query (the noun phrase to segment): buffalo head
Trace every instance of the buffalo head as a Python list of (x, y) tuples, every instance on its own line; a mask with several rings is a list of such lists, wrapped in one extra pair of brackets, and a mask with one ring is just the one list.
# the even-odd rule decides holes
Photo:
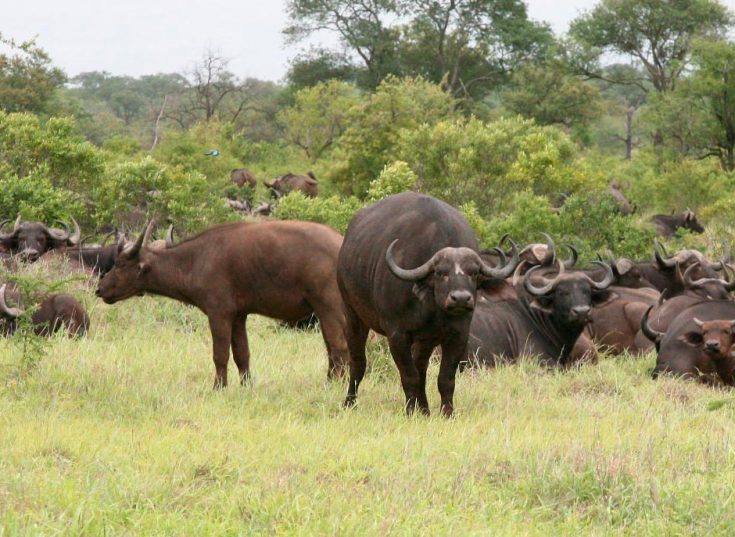
[(681, 340), (693, 347), (699, 347), (711, 358), (716, 360), (727, 359), (731, 358), (731, 349), (735, 341), (733, 334), (733, 327), (735, 327), (735, 320), (718, 320), (702, 321), (693, 317), (693, 322), (698, 329), (693, 331), (688, 332), (681, 336)]
[(439, 309), (451, 314), (463, 314), (474, 310), (477, 287), (485, 279), (505, 279), (512, 273), (519, 261), (517, 247), (512, 243), (511, 260), (499, 267), (493, 267), (483, 261), (477, 252), (467, 247), (445, 247), (435, 253), (430, 259), (420, 266), (412, 269), (405, 269), (399, 266), (393, 256), (393, 250), (398, 238), (388, 246), (385, 255), (385, 260), (391, 272), (401, 280), (414, 282), (414, 293), (422, 300), (428, 300), (429, 292), (433, 294), (435, 304)]
[[(614, 299), (617, 295), (606, 290), (614, 280), (612, 268), (604, 262), (594, 262), (606, 270), (602, 280), (596, 281), (584, 272), (576, 272), (566, 273), (564, 263), (560, 262), (558, 272), (552, 279), (546, 279), (536, 273), (543, 268), (536, 266), (527, 272), (523, 283), (525, 289), (532, 298), (530, 305), (533, 309), (541, 310), (564, 325), (586, 324), (589, 319), (592, 307), (602, 305)], [(534, 276), (538, 276), (538, 283), (534, 283)]]
[(689, 209), (688, 209), (682, 214), (683, 220), (682, 228), (683, 227), (697, 233), (702, 233), (706, 230), (700, 222), (699, 222), (695, 213)]
[(7, 250), (25, 260), (31, 262), (35, 261), (47, 251), (58, 247), (78, 245), (81, 238), (81, 231), (77, 222), (72, 218), (72, 222), (74, 226), (74, 233), (72, 234), (67, 224), (59, 222), (65, 229), (51, 228), (39, 222), (22, 222), (19, 214), (15, 222), (13, 231), (9, 233), (0, 233), (0, 241)]
[(110, 304), (138, 295), (142, 295), (142, 288), (141, 277), (149, 271), (150, 266), (144, 259), (146, 251), (143, 247), (150, 237), (154, 222), (149, 222), (146, 226), (144, 231), (132, 245), (121, 240), (118, 246), (118, 254), (113, 268), (100, 279), (96, 295), (103, 299), (105, 303)]

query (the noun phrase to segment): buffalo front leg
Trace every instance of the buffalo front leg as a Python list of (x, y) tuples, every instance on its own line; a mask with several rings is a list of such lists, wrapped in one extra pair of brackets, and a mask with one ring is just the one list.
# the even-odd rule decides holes
[(215, 375), (214, 388), (217, 389), (227, 386), (227, 369), (232, 333), (232, 319), (220, 317), (210, 317), (209, 320), (213, 343), (213, 359), (215, 367)]
[(238, 368), (241, 384), (245, 385), (250, 377), (249, 365), (250, 357), (246, 327), (247, 315), (237, 316), (232, 326), (231, 342), (233, 358)]
[(466, 330), (461, 333), (453, 336), (441, 345), (442, 350), (442, 354), (437, 384), (441, 399), (441, 412), (443, 416), (450, 417), (453, 412), (453, 397), (455, 386), (455, 382), (456, 372), (460, 362), (466, 355), (467, 340), (468, 334)]
[(417, 406), (423, 414), (429, 415), (428, 404), (425, 405), (426, 399), (425, 388), (422, 392), (421, 385), (420, 374), (413, 359), (412, 350), (412, 344), (409, 337), (404, 334), (394, 334), (388, 337), (389, 347), (394, 360), (399, 371), (402, 385), (406, 399), (406, 411), (408, 415), (412, 415)]
[(426, 394), (426, 379), (427, 371), (431, 354), (435, 346), (432, 342), (426, 341), (415, 341), (412, 347), (412, 356), (418, 375), (418, 387), (416, 392), (418, 405), (422, 413), (429, 414), (429, 406)]
[(346, 323), (345, 328), (345, 335), (347, 342), (350, 357), (349, 368), (350, 373), (349, 378), (348, 392), (344, 404), (345, 407), (351, 407), (356, 403), (358, 388), (364, 376), (366, 368), (366, 351), (365, 347), (369, 330), (350, 307), (345, 306)]

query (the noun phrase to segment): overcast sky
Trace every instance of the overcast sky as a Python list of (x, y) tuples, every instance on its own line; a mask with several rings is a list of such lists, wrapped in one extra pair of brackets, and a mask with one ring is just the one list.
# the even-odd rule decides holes
[[(17, 39), (26, 39), (37, 35), (39, 44), (49, 52), (54, 62), (72, 76), (81, 72), (95, 70), (136, 76), (161, 72), (173, 72), (185, 70), (201, 57), (207, 47), (231, 59), (230, 70), (241, 77), (252, 77), (276, 81), (282, 79), (286, 71), (288, 59), (295, 55), (297, 49), (285, 47), (281, 31), (287, 21), (284, 11), (285, 0), (63, 0), (15, 0), (11, 8), (1, 9), (0, 34)], [(527, 0), (531, 18), (548, 22), (557, 33), (565, 31), (570, 20), (594, 5), (597, 0)], [(735, 0), (725, 0), (725, 4), (734, 8)], [(0, 7), (10, 0), (0, 0)]]

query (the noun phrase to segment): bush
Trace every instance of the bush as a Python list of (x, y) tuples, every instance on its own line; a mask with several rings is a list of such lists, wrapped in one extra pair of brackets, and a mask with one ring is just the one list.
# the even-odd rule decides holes
[(280, 199), (274, 213), (277, 218), (288, 220), (301, 220), (322, 223), (330, 226), (344, 234), (355, 213), (362, 208), (362, 203), (355, 196), (343, 199), (337, 196), (313, 198), (309, 198), (299, 191), (293, 191)]
[(405, 162), (401, 161), (397, 161), (385, 166), (379, 176), (371, 182), (367, 194), (369, 201), (377, 201), (390, 195), (416, 189), (417, 177)]
[(83, 223), (84, 207), (79, 196), (68, 190), (54, 186), (48, 178), (48, 168), (44, 165), (37, 167), (29, 174), (19, 178), (14, 175), (4, 175), (0, 171), (0, 218), (13, 218), (20, 213), (24, 219), (50, 223), (56, 219), (62, 219), (66, 221), (71, 216)]

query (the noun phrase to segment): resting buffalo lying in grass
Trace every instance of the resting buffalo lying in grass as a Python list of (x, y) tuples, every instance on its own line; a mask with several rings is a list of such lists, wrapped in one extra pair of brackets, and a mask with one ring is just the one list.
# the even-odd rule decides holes
[(250, 355), (245, 324), (248, 314), (255, 313), (285, 321), (298, 321), (313, 311), (318, 317), (329, 357), (329, 375), (342, 375), (347, 359), (347, 349), (343, 334), (344, 322), (343, 307), (335, 276), (337, 258), (342, 241), (341, 235), (329, 227), (315, 223), (291, 221), (273, 221), (258, 223), (235, 223), (216, 226), (169, 248), (155, 249), (145, 246), (153, 227), (151, 222), (134, 244), (120, 250), (114, 268), (100, 280), (97, 295), (109, 304), (146, 293), (166, 296), (197, 307), (207, 315), (213, 340), (213, 356), (216, 372), (214, 386), (219, 387), (227, 385), (227, 368), (230, 346), (242, 381), (248, 379)]
[[(89, 328), (90, 320), (83, 306), (73, 297), (67, 294), (52, 294), (45, 297), (36, 310), (31, 314), (31, 322), (37, 335), (47, 336), (56, 332), (64, 326), (68, 335), (74, 337), (86, 334)], [(17, 327), (17, 320), (24, 312), (20, 293), (16, 286), (4, 284), (0, 289), (0, 333), (7, 335), (14, 333)]]

